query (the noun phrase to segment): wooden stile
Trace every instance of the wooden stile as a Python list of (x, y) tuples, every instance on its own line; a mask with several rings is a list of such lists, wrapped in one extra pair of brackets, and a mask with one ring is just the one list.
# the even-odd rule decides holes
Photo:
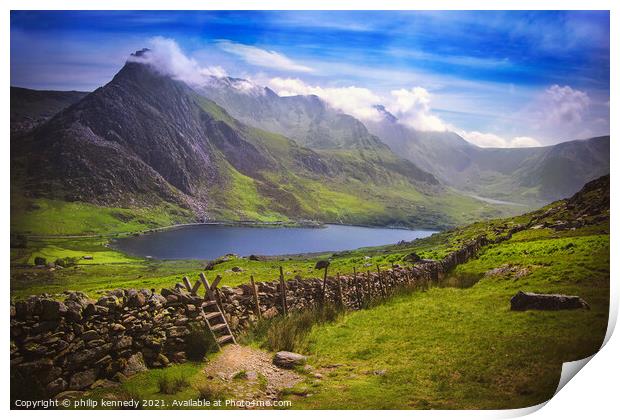
[(188, 292), (191, 292), (192, 288), (191, 284), (187, 276), (184, 276), (183, 279), (182, 279), (186, 289), (187, 289)]

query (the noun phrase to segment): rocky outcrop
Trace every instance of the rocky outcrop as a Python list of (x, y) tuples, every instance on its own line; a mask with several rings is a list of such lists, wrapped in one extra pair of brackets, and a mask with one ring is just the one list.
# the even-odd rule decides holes
[(511, 310), (515, 311), (536, 310), (559, 310), (582, 309), (589, 309), (589, 305), (584, 300), (578, 296), (572, 296), (557, 294), (541, 294), (519, 291), (516, 295), (511, 298)]

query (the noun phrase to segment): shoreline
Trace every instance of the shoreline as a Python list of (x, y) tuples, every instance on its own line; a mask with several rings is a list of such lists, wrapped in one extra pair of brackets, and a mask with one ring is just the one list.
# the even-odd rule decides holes
[(76, 239), (99, 238), (106, 238), (111, 239), (132, 236), (138, 236), (167, 230), (171, 230), (194, 226), (222, 226), (239, 227), (262, 228), (313, 228), (318, 229), (327, 227), (327, 225), (360, 227), (369, 228), (403, 230), (430, 230), (438, 232), (451, 228), (444, 226), (435, 226), (413, 227), (398, 225), (381, 225), (346, 223), (336, 221), (332, 222), (308, 221), (293, 221), (289, 222), (283, 221), (272, 222), (250, 221), (211, 221), (207, 222), (190, 222), (158, 227), (137, 231), (110, 233), (77, 234), (57, 235), (36, 235), (22, 234), (28, 239)]

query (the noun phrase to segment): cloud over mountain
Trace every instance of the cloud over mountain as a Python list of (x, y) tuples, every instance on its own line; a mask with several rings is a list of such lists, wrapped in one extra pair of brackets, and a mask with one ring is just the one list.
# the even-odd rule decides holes
[(172, 39), (161, 37), (150, 38), (149, 43), (150, 48), (144, 51), (140, 54), (132, 54), (127, 61), (135, 61), (150, 64), (162, 74), (185, 82), (191, 85), (199, 85), (204, 83), (210, 76), (222, 77), (226, 76), (226, 72), (223, 68), (216, 66), (203, 67), (199, 65), (197, 61), (184, 54), (178, 44)]

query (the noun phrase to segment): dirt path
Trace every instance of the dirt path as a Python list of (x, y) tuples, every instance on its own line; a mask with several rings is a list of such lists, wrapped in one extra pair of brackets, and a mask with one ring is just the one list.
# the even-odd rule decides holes
[(231, 392), (236, 399), (251, 400), (276, 400), (281, 390), (291, 387), (304, 379), (293, 371), (278, 368), (272, 364), (272, 356), (267, 352), (249, 347), (237, 345), (227, 345), (215, 359), (210, 361), (204, 371), (208, 378), (221, 381), (226, 389)]

